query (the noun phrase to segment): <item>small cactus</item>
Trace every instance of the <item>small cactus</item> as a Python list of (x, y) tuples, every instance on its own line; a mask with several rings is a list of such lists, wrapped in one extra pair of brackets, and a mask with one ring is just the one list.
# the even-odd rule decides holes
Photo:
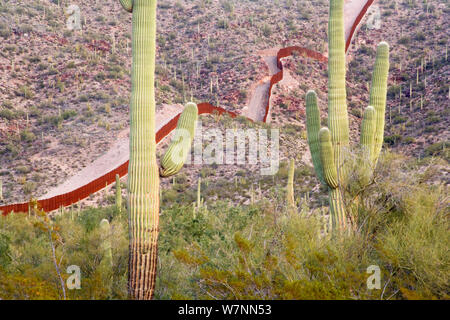
[(201, 178), (200, 176), (198, 180), (197, 195), (197, 210), (199, 210), (203, 205), (203, 199), (201, 197)]
[(120, 215), (122, 212), (122, 192), (121, 187), (120, 178), (118, 174), (116, 174), (116, 207)]
[(105, 280), (105, 287), (109, 295), (111, 295), (112, 289), (113, 266), (111, 239), (111, 230), (109, 221), (107, 219), (103, 219), (100, 223), (99, 227), (101, 234), (102, 239), (101, 250), (103, 254), (103, 257), (100, 263), (100, 269), (103, 276)]
[(109, 270), (113, 267), (112, 252), (111, 243), (110, 239), (111, 235), (110, 224), (108, 220), (107, 219), (103, 219), (100, 223), (100, 231), (102, 235), (103, 241), (101, 247), (103, 254), (103, 258), (101, 262), (101, 265)]
[(286, 189), (287, 204), (288, 210), (291, 211), (296, 208), (295, 204), (294, 193), (294, 182), (295, 164), (294, 159), (291, 159), (290, 162), (288, 175), (287, 190)]

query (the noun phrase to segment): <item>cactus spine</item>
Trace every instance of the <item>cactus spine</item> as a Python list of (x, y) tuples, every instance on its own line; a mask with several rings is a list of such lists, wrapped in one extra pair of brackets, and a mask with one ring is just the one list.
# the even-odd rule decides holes
[(295, 165), (294, 158), (290, 160), (288, 176), (287, 189), (287, 195), (286, 193), (287, 199), (287, 206), (289, 211), (291, 211), (295, 209), (294, 188), (294, 181)]
[(154, 292), (157, 262), (157, 241), (159, 230), (159, 171), (156, 160), (155, 123), (155, 100), (154, 83), (156, 40), (156, 16), (157, 0), (119, 0), (124, 9), (132, 13), (132, 88), (130, 110), (130, 157), (128, 175), (128, 206), (129, 214), (128, 219), (130, 240), (128, 290), (131, 298), (136, 299), (152, 299)]
[(120, 215), (122, 212), (122, 193), (120, 181), (120, 178), (118, 174), (116, 174), (116, 207)]
[(161, 160), (161, 166), (160, 175), (163, 177), (168, 177), (174, 175), (180, 171), (183, 166), (191, 147), (192, 141), (193, 141), (198, 117), (198, 109), (196, 104), (192, 103), (188, 103), (182, 113), (178, 121), (174, 136), (169, 147)]
[[(328, 75), (329, 79), (328, 90), (328, 128), (320, 128), (320, 115), (317, 103), (317, 97), (314, 91), (309, 91), (306, 96), (307, 129), (309, 146), (316, 173), (321, 183), (327, 186), (329, 191), (329, 200), (331, 220), (331, 225), (334, 230), (342, 230), (347, 228), (348, 223), (346, 209), (343, 196), (349, 170), (345, 162), (349, 148), (349, 135), (348, 114), (346, 100), (345, 69), (344, 0), (330, 0), (329, 25), (329, 44)], [(359, 161), (358, 166), (364, 171), (364, 179), (370, 176), (377, 161), (382, 147), (384, 132), (387, 85), (387, 79), (389, 67), (389, 48), (387, 43), (383, 42), (378, 45), (370, 95), (369, 107), (365, 109), (361, 128), (360, 147), (363, 152), (363, 161)]]

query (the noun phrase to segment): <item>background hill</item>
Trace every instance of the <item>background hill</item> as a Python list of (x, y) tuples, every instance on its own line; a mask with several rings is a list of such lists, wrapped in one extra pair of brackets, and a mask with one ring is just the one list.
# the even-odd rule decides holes
[[(118, 1), (101, 2), (86, 0), (73, 2), (80, 7), (82, 31), (69, 31), (66, 26), (68, 15), (64, 11), (71, 3), (61, 0), (19, 1), (11, 0), (0, 2), (0, 169), (6, 202), (24, 201), (31, 195), (40, 196), (61, 183), (107, 151), (117, 139), (126, 137), (128, 125), (128, 102), (130, 93), (131, 35), (131, 16), (122, 10)], [(255, 82), (268, 76), (269, 69), (260, 55), (262, 50), (298, 45), (326, 53), (328, 1), (206, 1), (165, 1), (158, 2), (157, 104), (160, 113), (163, 104), (181, 104), (192, 98), (198, 102), (208, 101), (240, 114), (249, 101)], [(361, 110), (368, 104), (368, 92), (376, 45), (381, 39), (389, 42), (392, 48), (388, 100), (386, 146), (400, 152), (418, 157), (437, 155), (448, 161), (448, 137), (449, 66), (447, 58), (448, 25), (450, 8), (448, 1), (376, 1), (381, 13), (381, 29), (369, 29), (364, 22), (349, 52), (348, 91), (352, 137), (356, 139), (361, 119)], [(272, 127), (281, 128), (281, 161), (292, 157), (308, 178), (305, 191), (318, 184), (313, 176), (306, 142), (304, 93), (313, 88), (318, 91), (321, 108), (326, 111), (326, 69), (316, 62), (300, 57), (289, 57), (283, 62), (291, 76), (290, 80), (275, 87), (272, 102)], [(211, 181), (210, 191), (217, 195), (225, 183), (241, 177), (248, 182), (233, 192), (237, 201), (249, 201), (248, 185), (260, 183), (251, 168), (228, 166), (222, 168), (189, 166), (184, 169), (186, 188), (194, 185), (199, 174)], [(213, 119), (204, 119), (204, 125), (217, 126)], [(443, 166), (444, 174), (448, 173), (448, 167)]]

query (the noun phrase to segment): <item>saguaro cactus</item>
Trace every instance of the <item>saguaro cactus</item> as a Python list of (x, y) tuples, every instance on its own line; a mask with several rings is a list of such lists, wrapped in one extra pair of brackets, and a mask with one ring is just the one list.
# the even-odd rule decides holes
[(116, 174), (116, 197), (115, 201), (116, 203), (116, 207), (120, 215), (122, 212), (122, 191), (121, 187), (120, 178), (118, 174)]
[(203, 203), (203, 199), (201, 197), (201, 186), (202, 180), (200, 176), (198, 180), (197, 193), (197, 210), (200, 210), (202, 207)]
[[(307, 129), (309, 146), (316, 173), (321, 183), (327, 186), (329, 190), (329, 200), (332, 225), (334, 229), (345, 229), (348, 225), (346, 209), (343, 196), (349, 170), (345, 161), (349, 150), (349, 135), (348, 114), (346, 101), (345, 68), (344, 5), (344, 0), (330, 0), (329, 25), (329, 44), (328, 75), (329, 79), (328, 90), (328, 128), (320, 128), (320, 115), (317, 103), (317, 97), (314, 91), (309, 91), (306, 95)], [(389, 47), (387, 43), (383, 42), (378, 45), (370, 95), (370, 102), (364, 113), (361, 131), (360, 145), (362, 152), (362, 161), (358, 162), (366, 178), (370, 176), (378, 159), (383, 144), (388, 69), (389, 71)]]
[(102, 249), (104, 255), (102, 260), (101, 265), (110, 270), (113, 266), (112, 253), (110, 237), (110, 225), (108, 220), (107, 219), (103, 219), (100, 223), (100, 230), (103, 236)]
[(100, 265), (100, 270), (101, 270), (105, 280), (105, 287), (108, 291), (108, 295), (110, 295), (112, 291), (112, 287), (113, 267), (112, 251), (111, 240), (111, 230), (109, 222), (107, 219), (103, 219), (100, 223), (99, 228), (101, 233), (102, 239), (101, 247), (103, 255)]
[(128, 175), (128, 218), (130, 239), (128, 288), (131, 298), (138, 299), (149, 299), (153, 298), (157, 261), (157, 241), (159, 230), (159, 171), (156, 159), (155, 124), (155, 103), (154, 80), (156, 44), (156, 16), (157, 0), (119, 0), (124, 9), (132, 13), (132, 88), (130, 110), (130, 155)]
[(288, 210), (291, 211), (295, 208), (294, 189), (294, 182), (295, 164), (294, 159), (291, 159), (290, 161), (288, 175), (288, 179), (286, 191), (287, 203)]
[[(136, 299), (152, 299), (154, 292), (157, 262), (157, 242), (159, 231), (159, 170), (156, 160), (155, 119), (155, 83), (154, 79), (156, 43), (156, 16), (157, 0), (118, 0), (125, 10), (132, 13), (132, 89), (130, 109), (130, 155), (128, 175), (128, 218), (130, 243), (129, 248), (129, 267), (128, 288), (130, 297)], [(183, 140), (174, 139), (162, 162), (163, 166), (161, 170), (162, 176), (168, 176), (179, 172), (186, 158), (175, 155), (186, 155), (189, 150), (194, 134), (198, 111), (195, 104), (189, 103), (180, 117), (178, 127), (187, 130), (190, 134), (190, 139)]]

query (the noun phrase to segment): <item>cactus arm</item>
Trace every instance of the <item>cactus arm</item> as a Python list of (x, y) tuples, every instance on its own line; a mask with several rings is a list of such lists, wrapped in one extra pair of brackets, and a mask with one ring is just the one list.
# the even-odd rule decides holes
[(320, 125), (320, 111), (318, 107), (317, 101), (317, 97), (316, 93), (311, 89), (306, 95), (306, 115), (307, 135), (312, 161), (317, 175), (321, 183), (325, 185), (326, 184), (323, 178), (323, 170), (321, 161), (320, 156), (319, 135)]
[(119, 0), (120, 3), (125, 10), (131, 13), (133, 9), (133, 0)]
[(154, 81), (156, 42), (156, 16), (157, 0), (133, 0), (132, 27), (132, 74), (131, 78), (132, 86), (130, 110), (130, 156), (128, 174), (128, 218), (130, 242), (128, 288), (131, 298), (141, 300), (152, 299), (155, 285), (157, 261), (157, 242), (159, 231), (159, 170), (156, 160), (155, 119), (155, 98)]
[(387, 83), (389, 68), (389, 45), (385, 42), (381, 42), (378, 46), (371, 87), (369, 105), (373, 106), (375, 110), (375, 115), (376, 119), (374, 148), (372, 154), (372, 160), (375, 165), (377, 161), (383, 144), (384, 138), (385, 114), (387, 90)]
[(342, 191), (339, 187), (337, 170), (335, 165), (334, 154), (331, 139), (331, 134), (329, 128), (322, 128), (319, 133), (320, 145), (320, 152), (323, 168), (324, 177), (329, 189), (329, 199), (332, 230), (344, 230), (346, 226), (346, 213), (345, 206), (342, 195)]
[(374, 164), (374, 155), (373, 157), (374, 149), (375, 132), (376, 124), (376, 119), (375, 110), (372, 106), (368, 106), (365, 110), (363, 118), (361, 127), (360, 144), (361, 154), (358, 160), (358, 164), (357, 165), (360, 176), (360, 181), (364, 186), (368, 183), (373, 172)]
[(290, 162), (288, 174), (287, 191), (287, 196), (286, 194), (287, 200), (287, 206), (290, 210), (291, 209), (295, 208), (294, 189), (294, 182), (295, 164), (294, 159), (291, 159)]
[(372, 155), (374, 150), (374, 145), (375, 131), (376, 123), (375, 110), (372, 106), (368, 106), (365, 110), (361, 127), (360, 144), (362, 150), (365, 154), (364, 155), (368, 159), (372, 159)]
[(329, 46), (328, 73), (329, 80), (328, 83), (328, 127), (331, 131), (331, 135), (334, 152), (334, 157), (337, 168), (341, 168), (345, 156), (343, 151), (349, 147), (349, 126), (346, 97), (346, 85), (345, 81), (346, 71), (345, 46), (344, 23), (344, 0), (330, 0), (329, 24), (328, 28)]
[(338, 188), (339, 184), (338, 183), (337, 169), (336, 169), (333, 149), (331, 139), (331, 134), (329, 128), (323, 128), (319, 131), (320, 149), (320, 156), (323, 168), (324, 179), (328, 186), (333, 189)]
[(182, 113), (178, 121), (174, 136), (169, 147), (161, 160), (161, 166), (160, 175), (163, 177), (168, 177), (174, 175), (180, 171), (183, 166), (191, 147), (195, 132), (198, 116), (198, 109), (196, 104), (192, 103), (188, 103)]

